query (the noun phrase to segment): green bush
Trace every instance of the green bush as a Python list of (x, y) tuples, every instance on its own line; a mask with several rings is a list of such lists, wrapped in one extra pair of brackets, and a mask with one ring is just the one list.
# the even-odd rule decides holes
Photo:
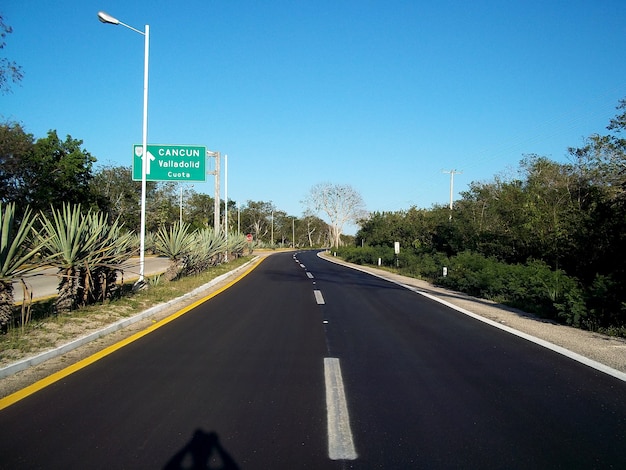
[(337, 254), (344, 259), (349, 262), (361, 265), (377, 265), (379, 257), (383, 266), (393, 266), (395, 258), (392, 248), (380, 246), (367, 246), (361, 247), (345, 246), (336, 250)]
[(489, 299), (574, 326), (589, 328), (588, 313), (585, 303), (583, 292), (577, 280), (569, 277), (561, 270), (552, 270), (545, 262), (533, 260), (525, 264), (508, 265), (493, 258), (486, 258), (476, 253), (464, 252), (452, 258), (447, 276), (440, 281), (443, 286), (466, 293), (473, 296)]
[[(594, 291), (585, 292), (578, 281), (561, 270), (553, 270), (544, 261), (532, 260), (524, 264), (509, 264), (468, 251), (449, 257), (442, 253), (423, 253), (416, 249), (403, 249), (398, 257), (400, 273), (410, 276), (425, 279), (441, 286), (477, 297), (491, 300), (576, 327), (618, 333), (626, 329), (619, 321), (607, 322), (607, 319), (619, 320), (619, 315), (624, 315), (625, 304), (620, 310), (602, 299), (613, 287), (610, 279), (599, 277), (594, 284)], [(382, 246), (352, 247), (337, 249), (339, 256), (350, 262), (365, 265), (376, 265), (380, 257), (384, 266), (395, 266), (395, 255), (392, 247)], [(447, 276), (443, 276), (443, 266), (447, 267)]]

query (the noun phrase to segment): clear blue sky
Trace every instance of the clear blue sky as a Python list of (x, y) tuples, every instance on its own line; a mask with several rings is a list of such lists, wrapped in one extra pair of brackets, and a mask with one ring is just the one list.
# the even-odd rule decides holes
[[(623, 0), (433, 1), (308, 0), (272, 1), (203, 0), (169, 1), (68, 0), (64, 1), (11, 0), (0, 6), (5, 22), (15, 28), (0, 54), (22, 65), (25, 77), (10, 94), (0, 95), (0, 119), (20, 122), (38, 139), (51, 129), (84, 141), (84, 146), (102, 164), (131, 165), (132, 144), (141, 142), (144, 37), (125, 28), (99, 23), (96, 13), (101, 9), (139, 30), (150, 24), (149, 143), (200, 144), (229, 155), (228, 198), (243, 203), (249, 200), (273, 201), (277, 208), (299, 217), (304, 209), (300, 202), (314, 184), (326, 181), (351, 185), (362, 194), (369, 211), (397, 210), (449, 203), (449, 176), (441, 171), (456, 169), (455, 195), (473, 181), (485, 181), (516, 168), (523, 154), (535, 153), (565, 162), (568, 146), (578, 146), (591, 133), (605, 133), (619, 99), (626, 98), (626, 4)], [(211, 176), (207, 183), (195, 184), (194, 190), (213, 195)]]

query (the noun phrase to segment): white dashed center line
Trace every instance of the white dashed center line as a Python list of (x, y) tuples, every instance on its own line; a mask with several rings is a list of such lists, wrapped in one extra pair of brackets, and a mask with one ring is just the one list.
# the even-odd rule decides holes
[(338, 358), (324, 358), (324, 364), (327, 410), (328, 432), (328, 451), (330, 460), (355, 460), (357, 457), (353, 441), (342, 378), (341, 371)]

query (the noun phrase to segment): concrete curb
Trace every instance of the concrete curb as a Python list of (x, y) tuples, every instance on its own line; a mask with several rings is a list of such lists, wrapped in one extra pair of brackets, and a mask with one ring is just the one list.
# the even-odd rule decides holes
[(238, 273), (246, 268), (258, 259), (258, 255), (245, 264), (233, 270), (223, 274), (203, 285), (177, 298), (150, 308), (134, 316), (120, 320), (107, 326), (104, 328), (71, 341), (59, 347), (16, 362), (0, 369), (0, 379), (7, 377), (53, 358), (57, 357), (95, 340), (110, 334), (158, 313), (174, 305), (179, 302), (195, 296), (207, 289)]

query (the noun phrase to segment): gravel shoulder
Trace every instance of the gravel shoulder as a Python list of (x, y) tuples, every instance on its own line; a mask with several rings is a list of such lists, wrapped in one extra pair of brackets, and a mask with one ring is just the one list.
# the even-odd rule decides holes
[[(521, 311), (487, 300), (474, 298), (461, 293), (440, 288), (421, 280), (398, 275), (387, 271), (371, 267), (359, 266), (344, 262), (327, 254), (321, 254), (324, 259), (358, 269), (406, 286), (418, 292), (435, 297), (474, 314), (570, 351), (620, 372), (626, 374), (626, 340), (577, 329), (547, 321)], [(154, 314), (110, 334), (98, 338), (70, 351), (41, 363), (0, 379), (0, 398), (7, 396), (39, 381), (134, 334), (147, 328), (220, 289), (234, 280), (239, 273), (236, 269), (222, 280), (198, 290), (196, 294), (171, 303)], [(70, 333), (76, 339), (106, 326), (100, 319), (90, 324), (84, 324)], [(58, 348), (63, 344), (53, 344), (49, 349)], [(260, 253), (260, 256), (267, 256), (273, 253)]]

